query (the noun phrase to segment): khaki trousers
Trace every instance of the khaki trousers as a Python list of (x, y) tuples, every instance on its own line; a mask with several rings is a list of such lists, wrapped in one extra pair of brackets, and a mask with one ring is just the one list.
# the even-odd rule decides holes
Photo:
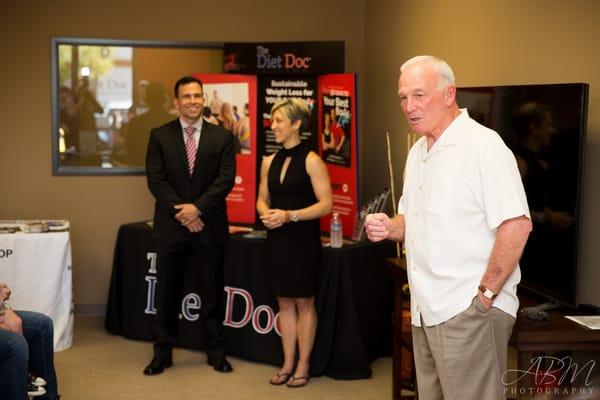
[(447, 321), (435, 326), (425, 327), (422, 320), (421, 327), (412, 326), (412, 335), (419, 400), (485, 400), (506, 399), (505, 388), (502, 382), (502, 375), (506, 369), (508, 341), (516, 318), (494, 307), (487, 311), (475, 296), (469, 308)]

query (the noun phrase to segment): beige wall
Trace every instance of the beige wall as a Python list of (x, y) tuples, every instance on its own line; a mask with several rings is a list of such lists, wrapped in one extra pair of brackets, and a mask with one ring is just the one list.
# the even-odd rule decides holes
[(387, 166), (385, 160), (385, 132), (392, 134), (393, 160), (397, 172), (396, 187), (400, 190), (400, 176), (406, 156), (406, 136), (409, 130), (400, 109), (396, 94), (398, 69), (404, 60), (419, 54), (433, 54), (446, 59), (454, 69), (459, 86), (565, 82), (586, 82), (590, 84), (587, 150), (585, 165), (584, 196), (583, 255), (580, 285), (580, 301), (600, 304), (600, 293), (597, 289), (600, 281), (600, 248), (597, 244), (598, 226), (600, 211), (594, 206), (600, 202), (600, 184), (597, 178), (600, 173), (600, 55), (598, 39), (600, 35), (600, 2), (577, 0), (567, 2), (538, 0), (530, 1), (507, 0), (503, 1), (394, 1), (377, 0), (368, 2), (366, 21), (367, 60), (366, 124), (363, 153), (363, 174), (373, 178), (365, 183), (363, 192), (368, 196), (385, 186)]
[(172, 105), (173, 93), (173, 87), (176, 80), (181, 77), (192, 72), (222, 73), (223, 69), (223, 51), (220, 49), (201, 50), (197, 49), (168, 49), (146, 48), (136, 48), (133, 55), (134, 63), (133, 77), (135, 82), (144, 79), (150, 82), (160, 82), (166, 90), (170, 105)]
[[(364, 2), (360, 0), (307, 0), (302, 2), (229, 0), (223, 3), (177, 0), (154, 3), (143, 1), (33, 1), (0, 2), (0, 52), (3, 56), (0, 66), (0, 112), (2, 123), (0, 130), (0, 219), (31, 218), (68, 218), (72, 225), (72, 233), (75, 302), (78, 306), (86, 306), (106, 303), (115, 239), (119, 224), (152, 218), (152, 199), (147, 191), (144, 177), (53, 177), (51, 172), (50, 83), (50, 36), (128, 39), (201, 41), (205, 42), (339, 40), (346, 41), (346, 63), (348, 70), (362, 73), (364, 69)], [(362, 85), (359, 94), (364, 92)]]
[[(61, 0), (50, 2), (0, 2), (0, 54), (4, 55), (0, 68), (0, 114), (3, 122), (0, 129), (0, 219), (27, 218), (67, 218), (71, 220), (74, 264), (75, 302), (82, 306), (106, 303), (116, 230), (123, 223), (151, 218), (152, 202), (143, 177), (53, 177), (51, 172), (50, 137), (50, 36), (128, 39), (214, 41), (269, 41), (346, 40), (346, 68), (359, 74), (359, 112), (363, 199), (386, 186), (385, 131), (391, 132), (398, 191), (405, 153), (407, 126), (403, 120), (395, 93), (398, 68), (402, 61), (416, 54), (431, 53), (447, 59), (454, 68), (460, 85), (468, 86), (481, 85), (581, 81), (591, 83), (585, 186), (584, 263), (581, 292), (583, 300), (600, 304), (599, 292), (595, 289), (600, 281), (600, 250), (592, 240), (600, 213), (591, 206), (600, 202), (600, 185), (593, 180), (600, 172), (600, 56), (598, 50), (600, 2), (577, 0), (567, 2), (542, 0), (485, 2), (466, 0), (457, 2), (392, 0), (306, 0), (300, 8), (299, 2), (233, 0), (208, 7), (197, 1), (176, 0), (151, 6), (145, 1), (120, 1), (86, 2)], [(211, 12), (206, 19), (202, 17), (203, 10)]]

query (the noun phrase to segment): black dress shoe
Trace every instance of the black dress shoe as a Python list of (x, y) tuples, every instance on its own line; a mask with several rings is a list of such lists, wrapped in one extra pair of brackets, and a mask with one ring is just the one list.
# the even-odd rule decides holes
[(234, 371), (231, 365), (224, 356), (218, 356), (220, 357), (212, 358), (208, 357), (208, 364), (212, 366), (216, 372), (227, 373)]
[(172, 358), (167, 359), (163, 359), (153, 358), (149, 364), (145, 368), (143, 372), (146, 375), (155, 375), (159, 374), (163, 372), (165, 368), (168, 368), (172, 366)]

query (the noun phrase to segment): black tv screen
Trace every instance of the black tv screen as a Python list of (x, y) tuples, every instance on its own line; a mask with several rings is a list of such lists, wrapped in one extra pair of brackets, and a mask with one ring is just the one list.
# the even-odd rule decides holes
[(520, 286), (566, 305), (577, 306), (577, 284), (580, 255), (581, 188), (587, 117), (587, 108), (589, 85), (581, 83), (567, 84), (552, 84), (458, 88), (457, 101), (461, 108), (467, 108), (471, 117), (499, 133), (514, 153), (524, 185), (532, 218), (533, 228), (520, 262), (522, 277)]

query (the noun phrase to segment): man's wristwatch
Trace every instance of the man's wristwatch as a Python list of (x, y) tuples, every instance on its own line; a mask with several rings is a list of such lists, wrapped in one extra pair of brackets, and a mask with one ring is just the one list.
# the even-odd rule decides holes
[(486, 287), (484, 285), (480, 284), (478, 288), (478, 289), (483, 295), (485, 297), (491, 300), (494, 300), (497, 296), (497, 294), (496, 294)]

